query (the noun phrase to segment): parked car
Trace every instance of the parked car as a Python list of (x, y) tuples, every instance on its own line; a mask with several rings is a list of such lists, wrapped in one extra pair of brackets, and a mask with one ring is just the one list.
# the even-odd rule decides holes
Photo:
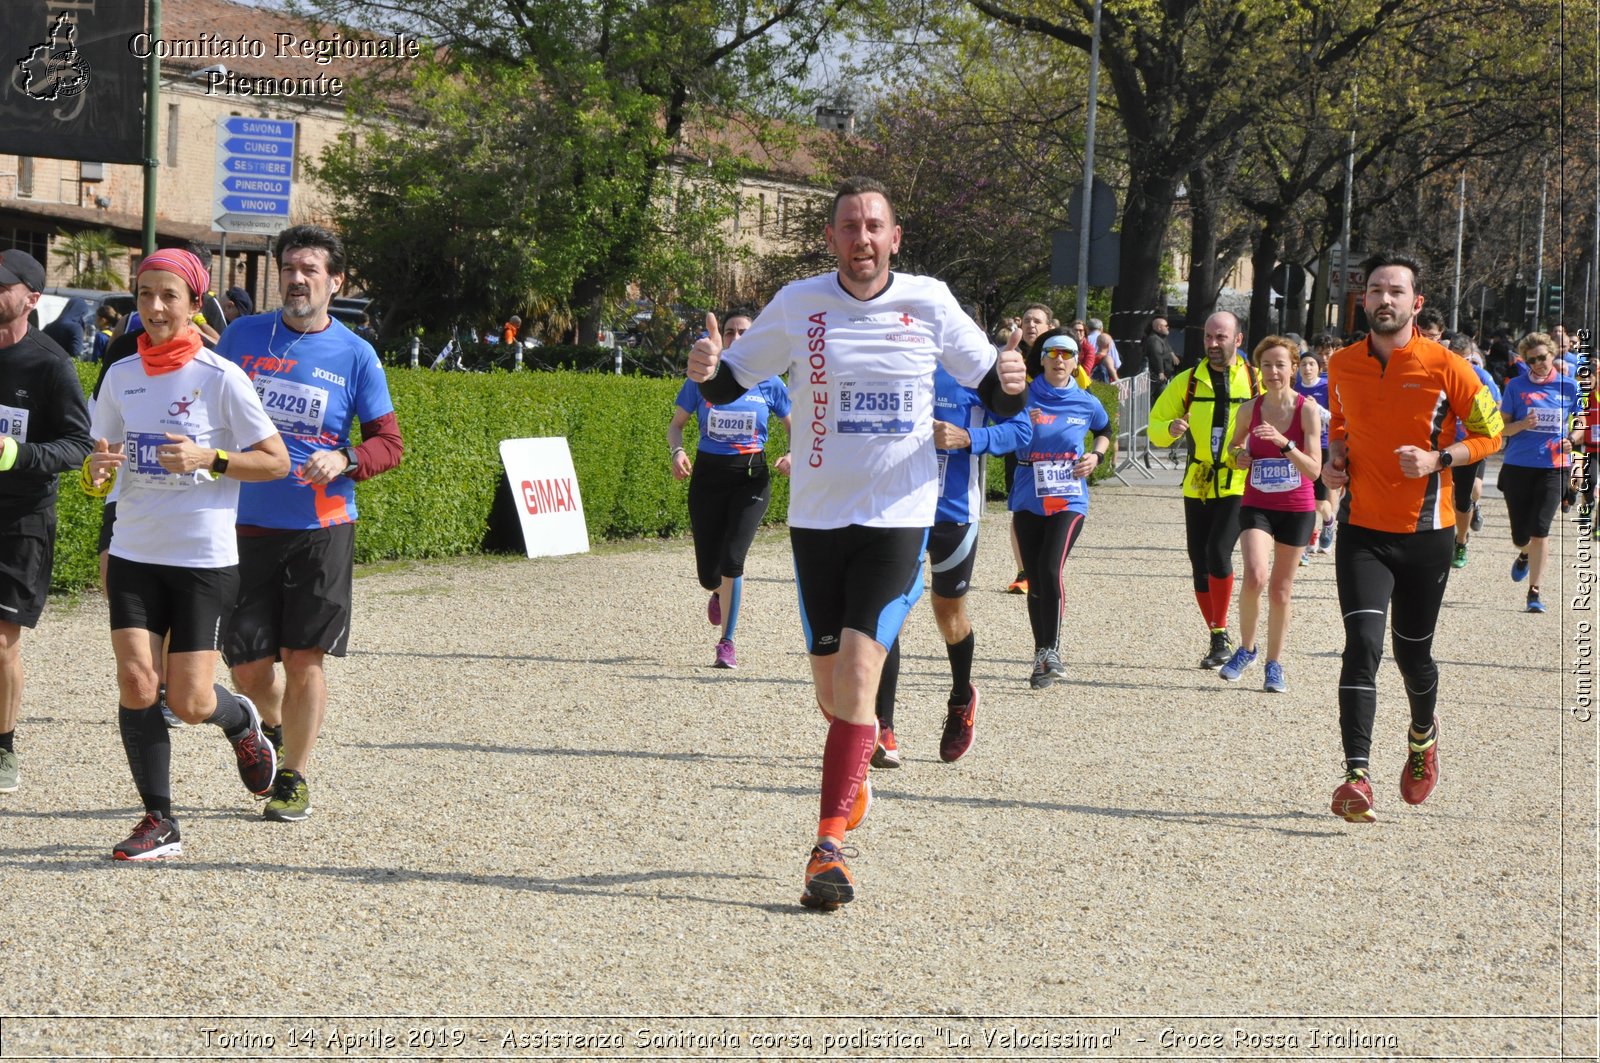
[(51, 287), (42, 292), (35, 311), (39, 327), (77, 360), (92, 359), (93, 345), (92, 336), (96, 315), (100, 306), (108, 304), (124, 316), (136, 307), (135, 296), (126, 292), (108, 292), (86, 289)]
[(61, 287), (47, 287), (41, 294), (37, 309), (40, 328), (55, 320), (65, 308), (69, 300), (76, 297), (88, 300), (96, 309), (102, 304), (110, 304), (122, 317), (136, 309), (136, 297), (130, 292), (110, 292), (88, 289)]

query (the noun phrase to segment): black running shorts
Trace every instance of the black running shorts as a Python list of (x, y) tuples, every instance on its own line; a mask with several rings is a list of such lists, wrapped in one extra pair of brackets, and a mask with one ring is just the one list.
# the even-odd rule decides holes
[(1503, 466), (1499, 477), (1498, 486), (1504, 498), (1514, 546), (1520, 548), (1526, 546), (1530, 539), (1548, 537), (1568, 479), (1568, 468), (1545, 468), (1507, 464)]
[(112, 631), (139, 628), (160, 635), (170, 635), (169, 653), (220, 651), (223, 631), (239, 591), (239, 567), (192, 568), (135, 562), (112, 554), (108, 560), (107, 583)]
[(933, 593), (941, 598), (952, 599), (963, 597), (968, 591), (975, 564), (979, 524), (975, 523), (941, 523), (934, 524), (929, 533), (927, 549)]
[(905, 618), (922, 591), (921, 560), (926, 546), (927, 528), (881, 528), (852, 525), (836, 529), (790, 528), (797, 587), (808, 653), (821, 656), (838, 652), (842, 631), (848, 627), (870, 636), (886, 648), (896, 641)]
[(355, 524), (349, 523), (332, 527), (239, 537), (240, 595), (224, 645), (225, 660), (232, 666), (280, 656), (280, 649), (319, 649), (341, 658), (346, 652), (352, 607)]
[(1267, 532), (1276, 543), (1303, 548), (1309, 544), (1315, 527), (1316, 514), (1314, 510), (1298, 511), (1274, 510), (1241, 505), (1240, 512), (1240, 531), (1255, 529)]
[(0, 517), (0, 620), (28, 628), (34, 627), (41, 616), (50, 586), (56, 526), (56, 511), (52, 506), (43, 510)]

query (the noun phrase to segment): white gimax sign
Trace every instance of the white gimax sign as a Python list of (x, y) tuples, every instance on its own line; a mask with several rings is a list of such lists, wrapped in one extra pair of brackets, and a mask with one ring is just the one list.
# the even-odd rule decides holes
[(589, 542), (579, 487), (567, 441), (563, 436), (504, 440), (499, 443), (499, 449), (520, 519), (527, 558), (589, 552)]

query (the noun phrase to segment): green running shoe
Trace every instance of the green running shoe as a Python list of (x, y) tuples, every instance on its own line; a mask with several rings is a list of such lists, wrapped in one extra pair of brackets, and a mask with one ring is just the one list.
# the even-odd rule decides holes
[(283, 822), (298, 822), (308, 818), (312, 809), (307, 781), (303, 775), (291, 769), (284, 768), (277, 773), (271, 796), (265, 806), (263, 815), (265, 819)]

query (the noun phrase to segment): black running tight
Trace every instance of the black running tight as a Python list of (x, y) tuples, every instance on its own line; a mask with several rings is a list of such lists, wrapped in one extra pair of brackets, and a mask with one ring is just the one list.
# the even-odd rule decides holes
[(1432, 642), (1450, 570), (1454, 540), (1452, 527), (1415, 533), (1390, 533), (1344, 524), (1335, 545), (1335, 568), (1338, 597), (1346, 635), (1338, 693), (1341, 735), (1348, 768), (1368, 767), (1377, 702), (1376, 675), (1381, 658), (1386, 614), (1390, 617), (1393, 655), (1407, 691), (1413, 728), (1420, 733), (1432, 726), (1438, 691), (1438, 670), (1432, 654)]
[(1184, 498), (1184, 508), (1187, 550), (1191, 566), (1194, 591), (1207, 592), (1212, 577), (1222, 578), (1233, 575), (1232, 556), (1240, 534), (1240, 510), (1242, 495), (1218, 498)]
[(698, 580), (706, 591), (717, 591), (723, 577), (734, 579), (742, 576), (747, 554), (768, 507), (771, 489), (767, 467), (758, 458), (753, 466), (748, 455), (726, 456), (701, 452), (696, 455), (688, 491), (688, 508), (696, 555)]
[(1083, 526), (1084, 513), (1069, 511), (1043, 516), (1026, 511), (1016, 511), (1014, 515), (1014, 526), (1029, 586), (1027, 601), (1030, 623), (1034, 637), (1035, 648), (1058, 647), (1064, 603), (1064, 563)]

